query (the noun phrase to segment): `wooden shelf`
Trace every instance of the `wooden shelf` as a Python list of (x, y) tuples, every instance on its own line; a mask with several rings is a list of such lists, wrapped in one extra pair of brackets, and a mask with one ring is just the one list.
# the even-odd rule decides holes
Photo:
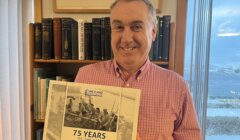
[[(59, 59), (60, 60), (52, 59), (47, 60), (45, 59), (34, 59), (34, 62), (39, 63), (75, 63), (86, 64), (90, 64), (100, 62), (103, 60), (73, 60)], [(155, 64), (160, 65), (167, 65), (170, 64), (166, 61), (151, 61)]]
[(44, 123), (45, 120), (35, 120), (35, 122), (40, 123)]

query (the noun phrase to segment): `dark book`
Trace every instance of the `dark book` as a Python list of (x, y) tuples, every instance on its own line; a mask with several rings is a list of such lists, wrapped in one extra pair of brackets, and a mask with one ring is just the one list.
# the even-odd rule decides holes
[(35, 133), (35, 140), (42, 140), (43, 138), (43, 128), (40, 128), (36, 130)]
[(152, 62), (153, 58), (153, 42), (150, 50), (149, 53), (149, 58)]
[(104, 25), (105, 23), (105, 58), (106, 60), (111, 59), (111, 51), (112, 53), (111, 48), (111, 34), (110, 21), (110, 17), (105, 17), (104, 20), (105, 20)]
[(158, 43), (159, 29), (159, 25), (158, 27), (159, 23), (160, 22), (158, 22), (160, 17), (159, 16), (155, 17), (157, 18), (157, 27), (156, 36), (152, 46), (153, 48), (152, 52), (153, 50), (153, 58), (151, 58), (155, 61), (158, 60)]
[(62, 57), (62, 49), (61, 51), (62, 45), (62, 31), (61, 18), (59, 18), (55, 17), (54, 19), (53, 17), (53, 35), (54, 41), (53, 39), (54, 45), (54, 59), (61, 59)]
[(92, 23), (89, 23), (85, 22), (84, 25), (84, 39), (85, 55), (85, 59), (87, 60), (91, 60), (93, 59), (92, 54)]
[(93, 60), (100, 60), (101, 58), (101, 18), (93, 18), (92, 21), (92, 48)]
[(41, 59), (42, 57), (42, 23), (35, 23), (34, 26), (34, 58), (37, 59)]
[(74, 20), (73, 20), (71, 24), (71, 31), (72, 45), (72, 58), (73, 60), (77, 60), (78, 58), (78, 22)]
[(159, 22), (158, 28), (159, 28), (158, 43), (158, 60), (162, 60), (162, 55), (163, 41), (163, 28), (162, 30), (163, 26), (163, 19), (164, 18), (160, 17), (158, 22)]
[(73, 19), (71, 18), (62, 18), (62, 59), (72, 59), (72, 40), (71, 25), (73, 21)]
[(163, 31), (163, 40), (162, 55), (162, 59), (163, 61), (167, 61), (169, 60), (169, 56), (170, 40), (170, 24), (171, 16), (167, 15), (163, 16), (163, 29), (162, 27)]
[(101, 60), (104, 60), (105, 58), (105, 18), (104, 17), (100, 19), (101, 21), (101, 49), (100, 47), (101, 51)]
[(52, 59), (53, 57), (53, 20), (50, 18), (43, 18), (42, 21), (42, 58), (45, 59)]
[(34, 35), (35, 37), (34, 32), (34, 23), (29, 23), (29, 40), (30, 54), (30, 58), (34, 59)]

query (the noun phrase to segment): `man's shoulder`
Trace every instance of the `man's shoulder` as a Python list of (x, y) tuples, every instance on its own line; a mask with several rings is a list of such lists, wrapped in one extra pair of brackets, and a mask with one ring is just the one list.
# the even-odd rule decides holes
[(95, 63), (84, 66), (79, 68), (79, 71), (83, 72), (86, 71), (84, 72), (98, 71), (99, 73), (99, 71), (108, 69), (112, 64), (112, 60), (108, 60), (106, 61), (102, 61)]
[(185, 82), (184, 78), (179, 74), (176, 72), (175, 71), (164, 68), (161, 67), (155, 64), (152, 64), (152, 66), (151, 70), (155, 73), (162, 78), (164, 78), (174, 80), (179, 80)]

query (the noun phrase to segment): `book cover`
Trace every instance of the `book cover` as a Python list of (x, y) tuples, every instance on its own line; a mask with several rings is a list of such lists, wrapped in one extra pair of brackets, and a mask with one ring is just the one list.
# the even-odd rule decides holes
[(53, 49), (53, 20), (50, 18), (43, 18), (42, 21), (42, 59), (52, 59), (53, 57), (53, 52), (54, 54)]
[(78, 55), (79, 53), (78, 58), (80, 60), (84, 60), (85, 58), (85, 54), (84, 39), (84, 22), (86, 22), (82, 19), (78, 19)]
[(93, 18), (92, 21), (92, 50), (93, 60), (101, 60), (101, 18)]
[(41, 77), (46, 77), (53, 76), (55, 72), (56, 71), (52, 68), (34, 68), (33, 71), (33, 76), (34, 88), (33, 86), (34, 90), (34, 119), (36, 120), (40, 119), (39, 113), (40, 109), (39, 111), (40, 107), (39, 109), (40, 106), (38, 105), (39, 103), (39, 99), (41, 99), (37, 96), (40, 94), (39, 91), (40, 90), (38, 84), (38, 79)]
[(163, 16), (163, 29), (162, 27), (163, 31), (163, 42), (162, 55), (162, 59), (163, 61), (167, 61), (169, 60), (169, 56), (170, 40), (170, 23), (171, 17), (172, 16), (167, 15)]
[(34, 26), (34, 58), (37, 59), (41, 59), (42, 57), (42, 23), (35, 23)]
[(62, 18), (62, 59), (72, 59), (72, 40), (71, 25), (73, 21), (73, 19), (71, 18)]
[(158, 43), (159, 29), (159, 22), (158, 22), (160, 17), (158, 16), (156, 17), (157, 21), (157, 28), (155, 40), (153, 42), (153, 46), (152, 44), (153, 50), (153, 58), (151, 58), (155, 61), (158, 60), (158, 48), (159, 44)]
[(103, 140), (136, 140), (139, 107), (140, 97), (140, 89), (135, 89), (109, 86), (97, 85), (78, 83), (68, 82), (54, 81), (50, 81), (49, 94), (48, 99), (46, 119), (45, 118), (44, 135), (43, 140), (48, 140), (51, 138), (62, 140), (70, 139), (73, 140)]
[(84, 39), (85, 55), (85, 59), (87, 60), (91, 60), (93, 59), (92, 52), (92, 23), (86, 22), (84, 24)]
[(61, 51), (62, 45), (62, 31), (61, 31), (62, 29), (61, 18), (56, 17), (54, 18), (53, 19), (53, 35), (54, 41), (53, 39), (54, 43), (54, 59), (61, 59), (62, 55), (62, 49)]
[(158, 41), (158, 56), (157, 60), (162, 60), (162, 56), (163, 42), (163, 28), (162, 30), (163, 26), (163, 19), (161, 16), (158, 20), (159, 24), (158, 26), (159, 30)]
[(72, 46), (72, 58), (73, 60), (77, 60), (78, 58), (78, 54), (79, 56), (78, 51), (78, 22), (74, 20), (73, 20), (71, 24), (71, 32)]
[(104, 22), (105, 26), (104, 24), (105, 28), (105, 50), (104, 48), (105, 52), (104, 55), (105, 53), (105, 59), (108, 60), (112, 58), (111, 53), (112, 52), (111, 45), (111, 34), (110, 21), (110, 17), (106, 17), (104, 18)]

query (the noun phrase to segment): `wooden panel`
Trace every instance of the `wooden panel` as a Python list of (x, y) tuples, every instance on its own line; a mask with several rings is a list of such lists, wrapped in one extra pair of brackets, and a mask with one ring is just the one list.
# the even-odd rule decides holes
[(170, 41), (169, 56), (169, 64), (168, 69), (173, 70), (174, 72), (175, 68), (175, 23), (171, 23), (170, 30)]
[(37, 22), (41, 22), (42, 20), (42, 0), (34, 0), (34, 22), (36, 23)]
[[(103, 3), (101, 1), (97, 0), (87, 1), (88, 0), (83, 1), (69, 0), (53, 0), (53, 9), (55, 13), (110, 13), (110, 6), (114, 0), (110, 0), (106, 1)], [(152, 2), (156, 7), (157, 14), (162, 12), (162, 8), (163, 0), (152, 0)]]
[(30, 107), (31, 111), (30, 109), (31, 113), (30, 112), (31, 117), (30, 115), (31, 120), (30, 124), (31, 134), (31, 139), (33, 139), (34, 133), (34, 121), (33, 117), (34, 119), (33, 104), (34, 100), (33, 93), (34, 89), (33, 88), (33, 63), (34, 49), (33, 51), (34, 45), (34, 26), (31, 22), (29, 25), (29, 54), (30, 52), (29, 56), (29, 60), (30, 72), (30, 80), (29, 78), (30, 84)]
[(177, 3), (177, 8), (176, 25), (176, 43), (175, 60), (175, 71), (181, 75), (183, 76), (184, 70), (184, 64), (185, 46), (185, 41), (186, 27), (186, 23), (187, 5), (187, 0), (178, 0)]

